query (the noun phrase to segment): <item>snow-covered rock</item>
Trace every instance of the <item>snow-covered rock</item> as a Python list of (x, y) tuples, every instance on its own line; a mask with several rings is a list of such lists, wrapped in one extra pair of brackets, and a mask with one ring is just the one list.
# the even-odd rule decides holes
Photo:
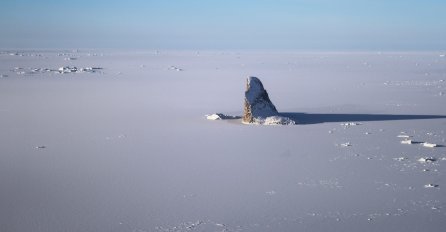
[(242, 122), (246, 124), (269, 125), (294, 125), (297, 123), (295, 121), (287, 117), (280, 116), (276, 108), (269, 98), (267, 91), (265, 90), (261, 81), (256, 77), (251, 76), (247, 78), (247, 82), (246, 87), (244, 103), (244, 113), (242, 118)]
[(263, 125), (294, 125), (297, 123), (290, 118), (286, 117), (280, 115), (274, 105), (269, 98), (268, 94), (264, 88), (262, 82), (256, 77), (251, 76), (247, 80), (244, 103), (244, 112), (243, 117), (226, 115), (221, 113), (216, 113), (204, 116), (209, 120), (217, 120), (234, 119), (238, 119), (242, 118), (242, 123), (248, 124)]
[(258, 119), (257, 121), (273, 116), (278, 116), (278, 112), (274, 105), (269, 98), (267, 91), (265, 90), (261, 81), (256, 77), (251, 76), (247, 79), (245, 95), (244, 103), (244, 107), (243, 122), (246, 123), (255, 123), (256, 119)]

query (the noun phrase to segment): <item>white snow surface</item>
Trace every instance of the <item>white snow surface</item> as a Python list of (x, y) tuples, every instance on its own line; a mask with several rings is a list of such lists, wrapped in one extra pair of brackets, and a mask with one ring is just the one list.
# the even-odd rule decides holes
[[(445, 52), (303, 52), (281, 51), (196, 51), (42, 50), (3, 50), (0, 54), (0, 232), (27, 231), (40, 232), (73, 231), (93, 232), (174, 231), (246, 231), (250, 232), (343, 231), (443, 232), (446, 227), (446, 110), (445, 104), (446, 80), (446, 58), (438, 56)], [(295, 126), (246, 126), (238, 120), (207, 121), (202, 115), (212, 112), (223, 112), (227, 115), (242, 115), (246, 80), (249, 75), (260, 77), (281, 116), (297, 122)], [(100, 72), (64, 74), (45, 70), (60, 67), (101, 67)], [(409, 134), (412, 145), (401, 144), (400, 134)], [(434, 148), (422, 146), (425, 141), (438, 145)], [(359, 126), (340, 126), (353, 121)], [(180, 67), (182, 71), (172, 70), (168, 67)], [(76, 60), (63, 60), (74, 56)]]

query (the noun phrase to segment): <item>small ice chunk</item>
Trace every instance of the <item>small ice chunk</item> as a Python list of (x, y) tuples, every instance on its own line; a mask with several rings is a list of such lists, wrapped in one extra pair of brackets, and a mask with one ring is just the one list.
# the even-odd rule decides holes
[(445, 57), (446, 55), (446, 54), (440, 54), (439, 57)]
[(5, 74), (0, 74), (0, 78), (4, 78), (9, 76)]
[(45, 149), (47, 147), (45, 146), (37, 146), (34, 148), (39, 149)]
[(73, 73), (78, 71), (78, 68), (76, 67), (64, 66), (62, 67), (61, 67), (58, 69), (59, 73), (63, 73), (61, 74), (68, 73)]
[(427, 184), (423, 186), (426, 188), (435, 188), (440, 186), (437, 184)]
[(172, 70), (179, 71), (183, 71), (183, 69), (175, 66), (170, 66), (169, 69)]
[(347, 127), (352, 126), (362, 125), (360, 123), (352, 122), (345, 122), (347, 123), (342, 123), (339, 125)]
[(347, 143), (342, 143), (341, 145), (342, 147), (346, 147), (353, 146), (349, 143), (351, 142), (345, 142)]
[(208, 120), (222, 120), (222, 118), (223, 114), (215, 113), (217, 114), (205, 115)]
[(239, 118), (237, 116), (233, 116), (227, 115), (220, 113), (213, 113), (215, 114), (205, 115), (208, 120), (220, 120), (231, 119), (235, 119)]
[(423, 157), (417, 160), (417, 161), (421, 163), (431, 163), (436, 161), (437, 159), (433, 157)]
[(404, 140), (400, 142), (402, 143), (400, 144), (412, 144), (412, 140)]
[(394, 160), (401, 161), (407, 160), (409, 158), (405, 157), (397, 157), (399, 158), (394, 158)]
[(424, 142), (423, 145), (425, 147), (431, 147), (429, 148), (437, 147), (437, 144), (430, 143), (426, 142)]
[(412, 136), (404, 134), (401, 134), (396, 137), (401, 138), (408, 138), (412, 137)]
[(87, 68), (82, 68), (81, 71), (84, 72), (88, 72), (93, 73), (98, 72), (98, 71), (103, 69), (104, 68), (96, 67), (85, 67)]

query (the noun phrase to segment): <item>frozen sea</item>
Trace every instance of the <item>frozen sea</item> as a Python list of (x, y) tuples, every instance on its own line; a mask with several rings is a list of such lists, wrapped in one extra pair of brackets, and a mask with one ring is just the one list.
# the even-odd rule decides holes
[[(279, 51), (157, 51), (40, 50), (26, 51), (2, 50), (0, 56), (0, 232), (28, 231), (41, 232), (72, 231), (148, 232), (173, 231), (291, 231), (445, 231), (446, 219), (446, 58), (442, 52), (301, 52)], [(261, 79), (277, 109), (296, 119), (299, 124), (291, 126), (274, 126), (244, 125), (238, 120), (209, 121), (204, 115), (218, 112), (233, 115), (242, 115), (245, 84), (247, 76), (256, 76)], [(432, 148), (423, 146), (424, 142), (438, 145)], [(413, 144), (401, 144), (405, 140), (411, 140)]]

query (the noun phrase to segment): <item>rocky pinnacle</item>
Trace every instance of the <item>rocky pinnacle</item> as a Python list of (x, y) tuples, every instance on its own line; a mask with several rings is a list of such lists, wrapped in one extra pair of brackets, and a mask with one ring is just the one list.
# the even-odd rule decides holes
[(256, 77), (252, 77), (247, 78), (246, 90), (245, 93), (244, 106), (243, 123), (253, 123), (255, 118), (264, 118), (278, 115), (276, 108), (269, 98), (267, 91), (265, 90), (261, 81)]

